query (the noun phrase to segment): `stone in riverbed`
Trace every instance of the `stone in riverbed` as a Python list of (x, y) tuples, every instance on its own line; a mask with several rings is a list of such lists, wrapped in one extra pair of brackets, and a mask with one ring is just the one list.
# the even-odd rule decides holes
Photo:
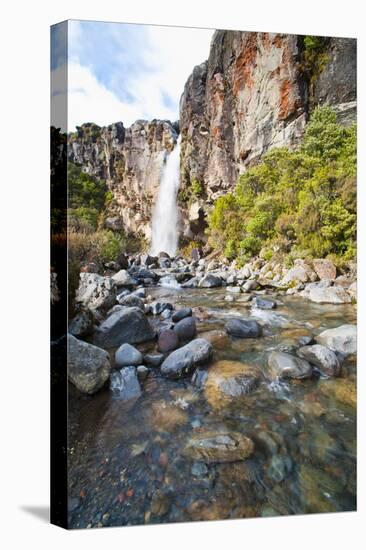
[(131, 344), (143, 342), (153, 339), (155, 335), (153, 330), (149, 323), (145, 314), (138, 307), (127, 307), (123, 306), (123, 309), (116, 311), (105, 320), (95, 331), (95, 343), (103, 348), (116, 347), (124, 343), (129, 343)]
[(227, 463), (240, 461), (244, 460), (253, 454), (254, 450), (254, 445), (253, 441), (241, 433), (224, 431), (209, 431), (193, 435), (187, 443), (182, 452), (184, 456), (196, 461), (202, 461), (208, 464), (215, 463)]
[(240, 338), (256, 338), (260, 336), (262, 331), (261, 326), (255, 320), (247, 319), (231, 319), (225, 324), (225, 328), (228, 334), (235, 337)]
[(162, 354), (146, 354), (144, 357), (144, 363), (153, 367), (158, 367), (162, 363), (164, 359), (164, 355)]
[(180, 321), (185, 318), (188, 317), (192, 316), (192, 309), (189, 307), (184, 307), (186, 308), (182, 308), (173, 313), (172, 317), (172, 321), (175, 323)]
[(93, 394), (101, 388), (109, 378), (110, 370), (110, 364), (109, 355), (106, 351), (95, 346), (80, 340), (69, 334), (67, 339), (68, 347), (68, 354), (67, 358), (68, 376), (69, 380), (76, 386), (79, 391), (89, 394)]
[(221, 287), (222, 285), (222, 279), (219, 277), (215, 275), (208, 273), (199, 281), (198, 286), (200, 288), (210, 288)]
[(221, 409), (237, 399), (247, 395), (257, 388), (261, 379), (260, 373), (253, 367), (237, 361), (222, 360), (215, 363), (208, 369), (208, 377), (204, 389), (206, 399), (213, 409)]
[(136, 368), (133, 366), (124, 367), (118, 371), (113, 371), (110, 378), (110, 387), (113, 393), (123, 400), (127, 400), (139, 397), (141, 393), (140, 385), (138, 380)]
[(167, 353), (176, 349), (179, 345), (179, 339), (177, 334), (171, 329), (161, 331), (158, 337), (158, 350), (163, 353)]
[(297, 379), (302, 379), (311, 377), (312, 373), (312, 368), (308, 361), (287, 353), (274, 351), (269, 354), (268, 360), (269, 374), (273, 380), (290, 378)]
[(322, 376), (327, 377), (331, 377), (340, 375), (340, 364), (338, 359), (334, 352), (328, 348), (322, 345), (316, 344), (314, 345), (310, 345), (304, 346), (297, 350), (297, 354), (302, 358), (305, 359), (315, 366)]
[(357, 352), (357, 329), (356, 325), (346, 324), (336, 328), (325, 330), (316, 337), (317, 342), (329, 348), (333, 351), (339, 353), (344, 357), (353, 354)]
[(286, 455), (284, 456), (278, 455), (274, 455), (271, 460), (270, 465), (267, 472), (269, 477), (274, 481), (278, 483), (282, 481), (291, 473), (292, 467), (292, 462), (290, 457)]
[(247, 280), (243, 285), (242, 288), (244, 292), (248, 292), (256, 290), (258, 287), (258, 283), (256, 280), (252, 279), (249, 279), (251, 280)]
[(212, 345), (202, 338), (198, 338), (171, 353), (161, 365), (161, 372), (168, 377), (177, 378), (189, 373), (198, 365), (208, 362), (211, 357), (213, 350)]
[(193, 277), (181, 285), (183, 289), (184, 288), (197, 288), (202, 278), (200, 277), (195, 277), (197, 276)]
[(261, 297), (256, 296), (253, 301), (255, 307), (262, 309), (275, 309), (277, 306), (276, 302), (272, 300), (260, 298)]
[(180, 341), (182, 342), (190, 340), (194, 338), (197, 331), (195, 318), (191, 317), (186, 317), (177, 323), (174, 327), (174, 331), (177, 335)]
[(143, 357), (139, 350), (127, 343), (123, 343), (118, 349), (115, 354), (115, 367), (120, 368), (124, 366), (137, 366), (142, 364)]
[(152, 302), (148, 307), (148, 312), (152, 313), (154, 316), (159, 315), (168, 309), (168, 310), (172, 310), (173, 308), (172, 304), (171, 303), (161, 302)]
[(136, 370), (138, 379), (141, 381), (143, 381), (147, 379), (149, 373), (149, 369), (145, 366), (143, 365), (139, 365)]

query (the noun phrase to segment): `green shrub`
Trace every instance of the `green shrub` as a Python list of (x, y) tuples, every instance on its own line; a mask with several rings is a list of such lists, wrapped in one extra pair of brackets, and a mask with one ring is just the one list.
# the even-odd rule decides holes
[(249, 255), (257, 255), (263, 247), (267, 247), (308, 257), (325, 256), (331, 254), (350, 259), (355, 255), (356, 239), (356, 127), (346, 128), (337, 123), (335, 112), (327, 106), (315, 109), (306, 127), (303, 142), (297, 151), (291, 151), (286, 148), (274, 149), (263, 156), (261, 162), (240, 176), (235, 190), (217, 199), (209, 215), (208, 238), (212, 247), (219, 250), (229, 259), (237, 258), (241, 261)]

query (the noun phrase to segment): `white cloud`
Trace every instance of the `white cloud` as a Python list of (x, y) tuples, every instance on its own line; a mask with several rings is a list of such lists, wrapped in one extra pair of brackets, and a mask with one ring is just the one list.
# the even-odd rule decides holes
[[(117, 95), (100, 83), (90, 67), (81, 65), (75, 54), (69, 62), (68, 72), (69, 80), (69, 92), (68, 127), (70, 131), (84, 122), (94, 122), (100, 125), (105, 125), (121, 120), (127, 127), (139, 118), (150, 119), (155, 118), (175, 120), (179, 117), (179, 101), (186, 81), (194, 66), (203, 62), (208, 56), (212, 30), (171, 27), (162, 27), (146, 26), (146, 41), (141, 52), (142, 66), (140, 71), (138, 66), (132, 74), (126, 74), (124, 85), (133, 99), (129, 102), (120, 100)], [(69, 37), (74, 51), (83, 44), (80, 26), (76, 21), (70, 24)], [(116, 33), (116, 25), (111, 24), (113, 32)]]

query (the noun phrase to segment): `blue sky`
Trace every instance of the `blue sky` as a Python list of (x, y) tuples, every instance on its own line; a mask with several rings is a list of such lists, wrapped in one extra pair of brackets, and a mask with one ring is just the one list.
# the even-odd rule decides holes
[[(127, 127), (139, 118), (148, 119), (158, 118), (176, 120), (179, 116), (179, 100), (185, 83), (194, 66), (203, 62), (208, 56), (213, 30), (97, 22), (68, 21), (68, 131), (85, 122), (94, 122), (100, 125), (105, 125), (121, 120)], [(62, 67), (66, 60), (61, 44), (63, 31), (55, 26), (51, 36), (52, 49), (51, 68), (56, 82), (62, 80), (56, 76), (62, 73)], [(55, 91), (59, 95), (66, 92), (61, 88)]]

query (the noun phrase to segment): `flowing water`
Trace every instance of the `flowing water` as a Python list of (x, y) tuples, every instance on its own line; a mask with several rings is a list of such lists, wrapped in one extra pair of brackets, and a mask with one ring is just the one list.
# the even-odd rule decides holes
[(152, 220), (152, 235), (151, 254), (156, 255), (163, 251), (174, 257), (177, 251), (178, 235), (178, 221), (177, 194), (179, 186), (180, 170), (180, 135), (173, 150), (169, 155), (163, 170), (157, 200), (154, 210)]
[[(70, 527), (89, 527), (281, 515), (355, 510), (356, 506), (356, 367), (354, 359), (350, 358), (343, 366), (341, 378), (328, 380), (312, 379), (282, 383), (263, 380), (251, 394), (225, 402), (191, 384), (190, 379), (168, 380), (160, 376), (158, 369), (153, 369), (143, 385), (143, 394), (136, 400), (128, 403), (120, 401), (107, 388), (92, 397), (81, 396), (70, 388), (69, 463)], [(263, 337), (252, 340), (233, 340), (218, 332), (214, 344), (214, 360), (242, 361), (263, 373), (269, 351), (285, 345), (292, 346), (302, 335), (313, 334), (347, 323), (355, 323), (355, 307), (350, 305), (318, 305), (297, 297), (280, 297), (281, 305), (273, 312), (251, 311), (249, 304), (238, 302), (227, 304), (223, 290), (194, 290), (157, 287), (148, 291), (159, 300), (195, 307), (199, 334), (221, 330), (228, 318), (238, 315), (256, 314), (265, 327)], [(231, 463), (204, 464), (186, 457), (182, 451), (191, 437), (207, 431), (223, 430), (248, 435), (255, 443), (255, 452), (249, 459)], [(143, 352), (153, 351), (153, 344), (139, 346)]]

